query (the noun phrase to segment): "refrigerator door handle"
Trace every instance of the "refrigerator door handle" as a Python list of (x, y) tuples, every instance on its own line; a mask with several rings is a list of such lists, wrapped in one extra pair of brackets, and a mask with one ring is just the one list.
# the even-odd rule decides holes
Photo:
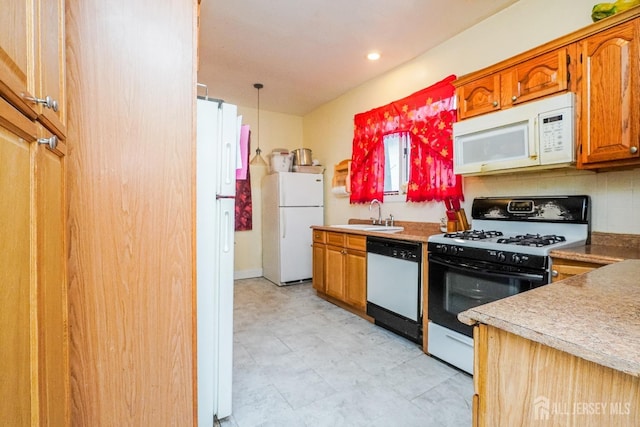
[(232, 149), (232, 145), (228, 140), (224, 144), (225, 154), (226, 160), (224, 164), (225, 170), (225, 184), (230, 185), (235, 179), (235, 170), (233, 167), (235, 163), (232, 164), (232, 155), (231, 151)]
[(285, 210), (281, 210), (280, 221), (280, 227), (282, 231), (282, 238), (283, 240), (286, 236), (286, 231)]
[(231, 227), (230, 220), (231, 222), (230, 213), (227, 209), (224, 213), (224, 241), (223, 250), (226, 254), (230, 251), (230, 247), (231, 247), (229, 240), (230, 240), (230, 229)]

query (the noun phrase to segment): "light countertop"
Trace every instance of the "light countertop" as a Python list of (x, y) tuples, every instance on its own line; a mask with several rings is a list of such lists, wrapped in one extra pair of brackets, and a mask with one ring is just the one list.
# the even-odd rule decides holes
[(640, 235), (626, 234), (619, 234), (596, 232), (592, 232), (591, 237), (591, 244), (583, 246), (559, 249), (551, 251), (550, 255), (555, 258), (605, 265), (628, 259), (640, 259)]
[(576, 276), (468, 310), (458, 315), (459, 320), (470, 325), (481, 323), (493, 326), (511, 333), (634, 376), (640, 376), (640, 260), (626, 260), (596, 269), (591, 272)]
[[(384, 237), (392, 239), (402, 240), (415, 242), (426, 243), (429, 236), (442, 233), (439, 228), (439, 224), (433, 223), (427, 223), (403, 221), (396, 221), (395, 225), (404, 227), (404, 231), (391, 233), (385, 232), (366, 231), (343, 228), (332, 226), (313, 226), (312, 229), (324, 231), (346, 233), (362, 235)], [(370, 221), (355, 219), (350, 219), (348, 224), (366, 223), (370, 223)]]
[(560, 249), (551, 251), (550, 255), (555, 258), (599, 264), (605, 265), (629, 259), (640, 259), (640, 249), (633, 247), (612, 246), (592, 245), (587, 245), (571, 248)]

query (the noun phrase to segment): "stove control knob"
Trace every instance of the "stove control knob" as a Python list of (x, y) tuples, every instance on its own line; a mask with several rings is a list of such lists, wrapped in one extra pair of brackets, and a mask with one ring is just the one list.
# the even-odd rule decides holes
[(502, 252), (498, 252), (496, 255), (497, 260), (500, 262), (504, 262), (506, 259), (506, 257), (504, 253)]
[(441, 245), (440, 249), (442, 253), (446, 253), (448, 252), (448, 248), (447, 245)]
[(451, 254), (453, 254), (454, 255), (458, 253), (458, 249), (460, 249), (456, 246), (451, 246), (450, 250)]
[(516, 263), (514, 264), (518, 264), (522, 263), (522, 258), (517, 254), (513, 254), (512, 257), (512, 262)]

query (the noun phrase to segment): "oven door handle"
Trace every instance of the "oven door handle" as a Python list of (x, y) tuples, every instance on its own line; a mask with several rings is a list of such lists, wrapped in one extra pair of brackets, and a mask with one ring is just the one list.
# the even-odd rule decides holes
[(536, 274), (517, 272), (502, 273), (491, 269), (481, 267), (475, 264), (464, 262), (450, 260), (432, 255), (430, 255), (428, 260), (437, 264), (462, 270), (463, 269), (467, 269), (479, 272), (498, 277), (512, 278), (529, 279), (539, 281), (544, 279), (544, 275), (540, 274)]

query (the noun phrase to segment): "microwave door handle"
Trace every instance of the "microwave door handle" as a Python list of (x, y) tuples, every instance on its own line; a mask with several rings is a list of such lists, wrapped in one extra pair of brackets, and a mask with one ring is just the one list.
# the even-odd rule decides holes
[(496, 277), (515, 278), (521, 279), (542, 280), (544, 279), (544, 275), (540, 274), (536, 274), (517, 272), (502, 273), (491, 269), (483, 268), (477, 265), (461, 261), (456, 261), (439, 258), (430, 257), (428, 262), (433, 262), (441, 265), (450, 267), (461, 270), (467, 269), (491, 275)]
[(533, 138), (528, 141), (529, 147), (530, 158), (533, 160), (538, 160), (539, 162), (538, 143), (539, 139), (540, 135), (539, 136), (538, 116), (533, 117), (533, 133), (532, 131)]

